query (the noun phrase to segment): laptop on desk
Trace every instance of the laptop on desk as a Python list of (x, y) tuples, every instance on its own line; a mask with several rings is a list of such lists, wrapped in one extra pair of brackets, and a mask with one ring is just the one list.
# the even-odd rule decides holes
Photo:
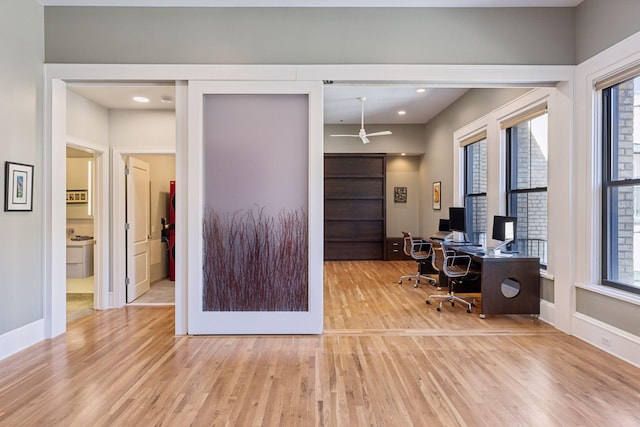
[(430, 239), (443, 241), (447, 239), (451, 234), (451, 232), (449, 231), (437, 231), (430, 236)]

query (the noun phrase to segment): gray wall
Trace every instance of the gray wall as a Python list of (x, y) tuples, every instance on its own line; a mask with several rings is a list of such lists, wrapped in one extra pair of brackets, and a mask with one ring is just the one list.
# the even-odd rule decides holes
[(640, 323), (638, 319), (640, 315), (640, 309), (637, 304), (630, 303), (616, 298), (613, 298), (586, 290), (581, 288), (576, 288), (576, 311), (588, 316), (637, 336), (640, 336)]
[(584, 0), (576, 9), (576, 64), (580, 63), (620, 41), (640, 31), (640, 1), (636, 0)]
[(0, 160), (3, 170), (0, 180), (1, 185), (4, 189), (4, 161), (10, 161), (34, 165), (33, 212), (0, 212), (0, 234), (2, 241), (0, 248), (0, 335), (43, 318), (43, 247), (42, 243), (43, 227), (43, 171), (42, 167), (43, 95), (43, 69), (42, 64), (44, 56), (43, 33), (44, 10), (36, 1), (14, 0), (2, 0), (0, 4), (0, 91), (2, 95), (0, 105), (0, 127), (2, 134), (0, 145)]
[(45, 11), (46, 61), (52, 63), (180, 63), (247, 64), (405, 63), (422, 64), (575, 64), (575, 13), (573, 8), (415, 8), (158, 8), (46, 7)]
[(422, 235), (428, 235), (432, 231), (437, 230), (439, 218), (448, 218), (448, 207), (453, 206), (453, 135), (455, 131), (464, 126), (469, 124), (492, 111), (527, 92), (529, 89), (506, 89), (472, 89), (427, 124), (425, 136), (426, 140), (426, 148), (420, 170), (420, 181), (428, 184), (423, 187), (422, 200), (431, 201), (431, 183), (435, 181), (441, 181), (441, 210), (433, 210), (430, 203), (421, 203), (423, 210), (420, 214), (421, 222), (420, 228)]
[[(402, 231), (408, 231), (418, 238), (419, 222), (420, 190), (421, 186), (419, 178), (419, 168), (421, 156), (393, 156), (386, 159), (386, 236), (389, 237), (403, 237)], [(406, 187), (407, 191), (407, 198), (405, 203), (396, 203), (394, 200), (394, 187)]]

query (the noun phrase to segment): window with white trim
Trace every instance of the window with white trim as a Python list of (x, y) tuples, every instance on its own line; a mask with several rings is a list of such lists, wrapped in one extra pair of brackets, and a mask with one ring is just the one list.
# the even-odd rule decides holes
[(465, 228), (468, 236), (472, 242), (481, 244), (486, 242), (487, 212), (487, 140), (484, 136), (482, 139), (468, 144), (464, 147), (464, 196), (465, 216), (467, 223)]
[(506, 131), (507, 151), (506, 187), (507, 203), (507, 215), (517, 217), (516, 234), (516, 239), (509, 249), (517, 251), (522, 255), (540, 257), (541, 267), (546, 268), (547, 262), (547, 187), (548, 165), (548, 116), (545, 105), (537, 109), (515, 119), (503, 125)]
[(602, 228), (602, 284), (633, 292), (640, 293), (640, 67), (631, 70), (635, 76), (628, 70), (618, 76), (596, 85), (596, 89), (602, 90), (602, 139), (603, 143)]

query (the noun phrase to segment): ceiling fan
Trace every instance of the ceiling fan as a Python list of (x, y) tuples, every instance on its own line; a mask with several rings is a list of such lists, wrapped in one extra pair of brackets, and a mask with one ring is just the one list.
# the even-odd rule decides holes
[(361, 102), (361, 127), (359, 133), (356, 135), (330, 135), (333, 137), (356, 137), (361, 139), (365, 145), (371, 141), (367, 138), (374, 136), (390, 135), (393, 133), (390, 131), (383, 131), (371, 133), (367, 134), (364, 128), (364, 104), (366, 100), (366, 97), (357, 97)]

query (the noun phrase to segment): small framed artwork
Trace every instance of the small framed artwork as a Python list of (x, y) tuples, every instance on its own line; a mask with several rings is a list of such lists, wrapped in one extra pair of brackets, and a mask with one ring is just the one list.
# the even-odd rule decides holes
[(440, 210), (441, 208), (441, 183), (442, 182), (438, 181), (433, 183), (432, 205), (432, 206), (434, 210)]
[(67, 204), (88, 203), (88, 190), (67, 190), (66, 200)]
[(407, 187), (394, 187), (394, 202), (397, 203), (406, 203), (407, 201)]
[(34, 166), (25, 164), (9, 162), (5, 162), (5, 198), (4, 211), (32, 211), (33, 195), (33, 174)]

